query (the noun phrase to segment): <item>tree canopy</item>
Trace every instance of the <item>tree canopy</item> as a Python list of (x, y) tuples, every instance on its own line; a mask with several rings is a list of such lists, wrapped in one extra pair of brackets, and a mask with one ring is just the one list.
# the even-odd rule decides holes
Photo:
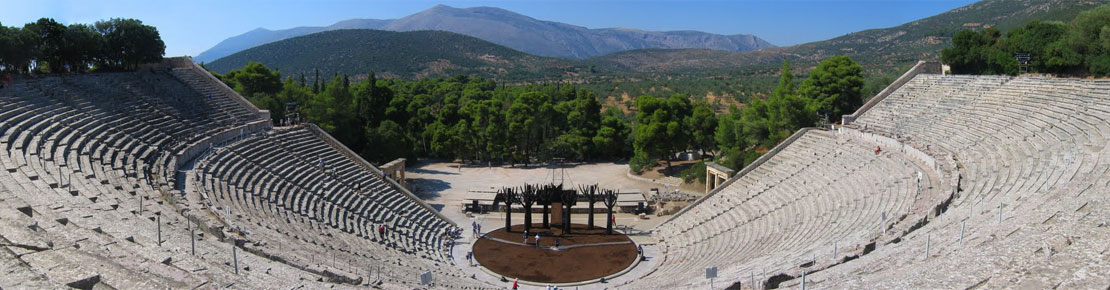
[(1093, 9), (1079, 13), (1071, 23), (1036, 21), (1031, 21), (1004, 34), (995, 28), (988, 28), (977, 32), (969, 30), (961, 30), (953, 37), (952, 46), (942, 51), (942, 61), (950, 65), (953, 73), (968, 74), (1002, 74), (1015, 75), (1020, 71), (1015, 55), (1026, 54), (1030, 57), (1029, 72), (1106, 76), (1110, 76), (1110, 5), (1104, 5)]
[(572, 160), (608, 160), (629, 158), (630, 169), (641, 171), (660, 160), (670, 162), (680, 151), (699, 150), (727, 166), (738, 168), (758, 157), (760, 150), (771, 148), (800, 128), (817, 124), (816, 109), (850, 113), (862, 102), (860, 92), (864, 82), (858, 64), (846, 57), (834, 57), (824, 61), (796, 87), (789, 61), (783, 64), (778, 88), (767, 98), (754, 98), (742, 107), (732, 106), (728, 113), (718, 115), (711, 104), (680, 94), (661, 96), (644, 95), (637, 98), (631, 115), (616, 108), (604, 108), (596, 96), (581, 88), (565, 84), (508, 86), (486, 79), (464, 76), (420, 80), (380, 79), (372, 72), (357, 76), (336, 75), (323, 81), (318, 74), (286, 76), (259, 63), (250, 63), (242, 68), (217, 76), (261, 108), (270, 110), (275, 122), (283, 122), (295, 114), (303, 120), (315, 123), (352, 149), (374, 162), (387, 162), (396, 158), (430, 157), (467, 162), (497, 162), (531, 165), (557, 158)]
[(63, 25), (50, 18), (41, 18), (35, 22), (28, 23), (21, 28), (0, 26), (0, 69), (19, 73), (37, 70), (45, 72), (75, 72), (96, 69), (110, 70), (133, 69), (144, 63), (159, 62), (164, 54), (165, 46), (156, 28), (152, 26), (144, 25), (140, 20), (116, 18), (97, 22), (93, 25), (79, 24)]

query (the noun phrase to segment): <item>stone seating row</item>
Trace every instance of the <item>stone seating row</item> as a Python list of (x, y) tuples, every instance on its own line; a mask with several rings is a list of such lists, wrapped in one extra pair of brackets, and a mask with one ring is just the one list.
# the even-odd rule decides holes
[[(1100, 215), (1092, 215), (1088, 205), (1103, 202), (1110, 178), (1110, 153), (1105, 146), (1110, 132), (1108, 81), (1034, 77), (1015, 77), (992, 89), (970, 92), (963, 88), (940, 84), (938, 89), (907, 90), (896, 98), (888, 98), (862, 116), (854, 126), (950, 152), (960, 163), (963, 189), (945, 213), (904, 238), (906, 242), (879, 248), (871, 255), (813, 276), (821, 287), (848, 288), (861, 286), (882, 288), (951, 287), (1085, 288), (1103, 287), (1105, 281), (1074, 274), (1080, 272), (1110, 274), (1110, 269), (1087, 269), (1085, 261), (1107, 248), (1076, 241), (1099, 237)], [(957, 78), (986, 79), (987, 77), (919, 75), (922, 80)], [(1062, 237), (1069, 241), (1062, 244), (1051, 242)], [(853, 275), (857, 279), (842, 279)], [(902, 118), (903, 114), (917, 117)]]
[[(225, 219), (249, 232), (253, 240), (270, 244), (283, 243), (303, 243), (310, 249), (288, 254), (285, 258), (313, 264), (314, 256), (325, 256), (329, 253), (339, 253), (343, 256), (355, 256), (370, 263), (388, 263), (393, 265), (390, 276), (399, 281), (413, 277), (423, 271), (432, 270), (446, 276), (465, 280), (457, 283), (480, 283), (466, 280), (465, 275), (450, 265), (443, 235), (450, 224), (403, 195), (375, 173), (363, 169), (304, 127), (280, 129), (246, 138), (219, 148), (199, 159), (193, 177), (215, 212), (226, 214)], [(379, 235), (376, 228), (383, 224), (387, 227), (386, 236)], [(348, 247), (331, 247), (336, 243), (342, 243)]]
[[(853, 250), (881, 235), (883, 216), (889, 216), (887, 223), (895, 223), (895, 217), (908, 211), (917, 192), (914, 169), (900, 157), (887, 154), (877, 155), (872, 152), (874, 147), (858, 144), (827, 131), (810, 131), (779, 153), (746, 175), (740, 177), (698, 206), (656, 228), (653, 233), (666, 252), (666, 259), (651, 275), (634, 285), (655, 288), (674, 288), (695, 287), (705, 268), (716, 266), (722, 282), (748, 280), (749, 273), (777, 272), (797, 268), (817, 260), (819, 264), (829, 264), (851, 254)], [(833, 256), (833, 246), (841, 249)]]

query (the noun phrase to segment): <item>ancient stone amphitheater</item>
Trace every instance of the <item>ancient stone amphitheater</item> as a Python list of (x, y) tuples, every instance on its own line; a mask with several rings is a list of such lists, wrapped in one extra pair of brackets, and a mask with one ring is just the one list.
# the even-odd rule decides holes
[[(271, 127), (267, 111), (260, 111), (184, 57), (132, 72), (25, 78), (0, 91), (0, 204), (0, 288), (322, 288), (372, 286), (393, 289), (432, 288), (504, 288), (467, 275), (448, 254), (444, 231), (456, 225), (315, 126)], [(715, 285), (737, 288), (794, 287), (844, 288), (1106, 288), (1110, 283), (1110, 148), (1110, 81), (1031, 77), (940, 76), (936, 64), (920, 63), (833, 130), (803, 129), (702, 199), (650, 231), (662, 253), (650, 269), (629, 272), (624, 282), (584, 285), (588, 288), (706, 288), (705, 268), (719, 267)], [(435, 286), (421, 285), (416, 277), (425, 272), (434, 273)]]

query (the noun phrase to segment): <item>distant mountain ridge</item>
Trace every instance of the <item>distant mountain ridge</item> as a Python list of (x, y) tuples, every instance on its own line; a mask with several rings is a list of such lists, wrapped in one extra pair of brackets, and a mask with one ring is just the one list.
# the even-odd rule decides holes
[(674, 31), (662, 32), (623, 28), (611, 28), (593, 29), (557, 22), (539, 20), (503, 9), (490, 7), (456, 8), (444, 5), (437, 6), (396, 20), (355, 19), (343, 21), (324, 27), (300, 27), (282, 30), (269, 30), (260, 28), (225, 40), (196, 57), (197, 61), (208, 62), (256, 46), (288, 38), (324, 31), (340, 29), (375, 29), (393, 31), (442, 30), (475, 37), (528, 53), (541, 56), (582, 59), (627, 50), (655, 48), (696, 48), (735, 51), (748, 51), (776, 47), (755, 36), (746, 34), (722, 35), (696, 31)]
[(749, 74), (776, 74), (783, 59), (791, 59), (796, 67), (805, 70), (814, 66), (821, 60), (835, 55), (847, 55), (863, 65), (866, 71), (873, 73), (891, 73), (921, 60), (939, 60), (940, 51), (950, 45), (951, 37), (961, 29), (982, 29), (986, 27), (996, 27), (1004, 32), (1024, 25), (1032, 20), (1051, 21), (1069, 21), (1081, 12), (1110, 2), (1110, 0), (984, 0), (938, 14), (889, 28), (870, 29), (851, 33), (835, 38), (792, 46), (771, 48), (759, 51), (744, 52), (711, 51), (692, 49), (668, 50), (632, 50), (589, 59), (596, 66), (615, 66), (632, 71), (647, 72), (679, 72), (695, 70), (721, 70), (726, 69), (741, 70)]
[(394, 77), (412, 79), (453, 76), (457, 74), (472, 75), (498, 79), (531, 79), (546, 78), (574, 72), (579, 69), (578, 61), (537, 56), (525, 53), (473, 37), (445, 31), (416, 31), (400, 32), (365, 29), (340, 29), (326, 31), (285, 39), (244, 50), (206, 64), (209, 69), (221, 73), (240, 68), (252, 61), (260, 62), (289, 76), (301, 74), (309, 75), (319, 68), (325, 75), (340, 74), (355, 76), (373, 71), (382, 77)]

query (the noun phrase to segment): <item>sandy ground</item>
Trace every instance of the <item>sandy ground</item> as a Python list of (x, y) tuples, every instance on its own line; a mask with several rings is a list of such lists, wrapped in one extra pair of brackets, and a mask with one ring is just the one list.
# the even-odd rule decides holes
[[(564, 184), (574, 186), (586, 184), (599, 184), (602, 188), (623, 189), (634, 189), (645, 193), (652, 188), (662, 188), (661, 185), (627, 178), (627, 165), (620, 163), (597, 163), (569, 165), (554, 169), (545, 166), (517, 167), (499, 166), (490, 167), (472, 166), (458, 167), (458, 163), (419, 163), (406, 169), (407, 182), (415, 188), (414, 193), (461, 226), (469, 225), (471, 219), (461, 213), (461, 205), (468, 189), (480, 187), (520, 186), (526, 184), (551, 183), (553, 173), (556, 180), (562, 179)], [(575, 215), (574, 220), (584, 219), (584, 215)], [(522, 214), (514, 214), (514, 218), (523, 218)], [(501, 217), (494, 212), (486, 215)], [(627, 215), (618, 217), (631, 217)]]

